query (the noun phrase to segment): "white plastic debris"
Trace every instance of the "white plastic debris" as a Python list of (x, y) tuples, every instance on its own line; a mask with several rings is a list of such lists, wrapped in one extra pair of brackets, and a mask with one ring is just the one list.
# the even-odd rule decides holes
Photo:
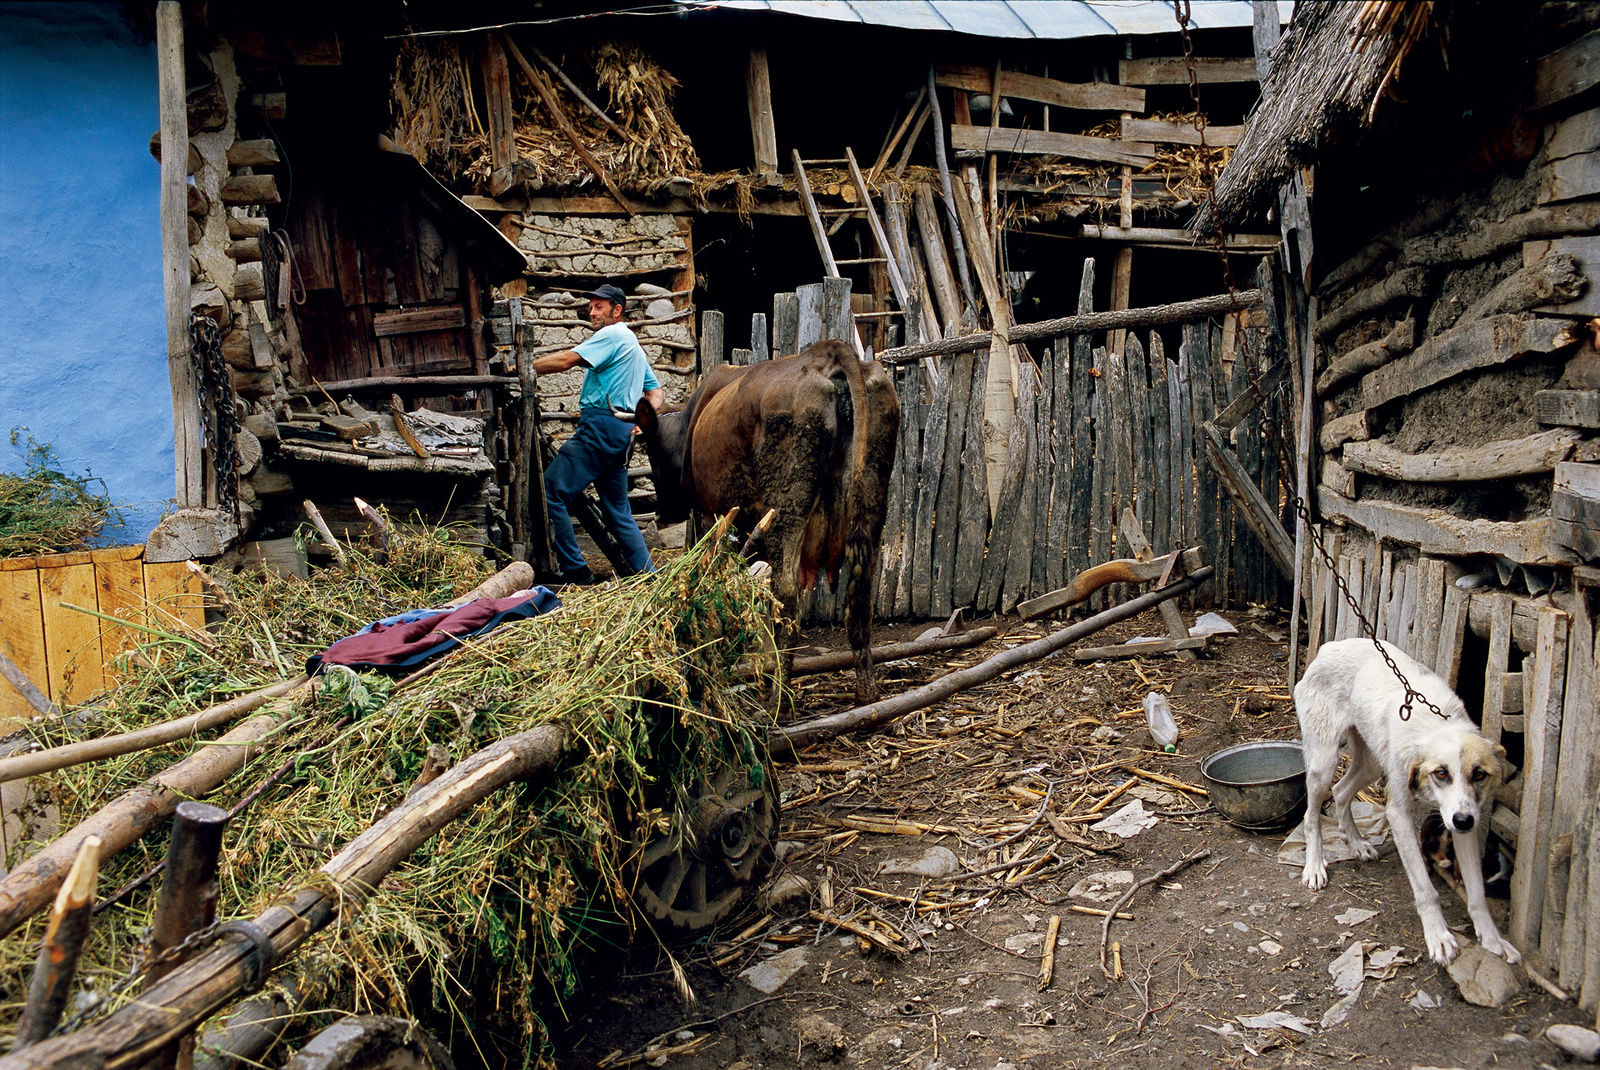
[(1251, 1029), (1267, 1029), (1280, 1028), (1289, 1029), (1307, 1035), (1313, 1035), (1310, 1021), (1284, 1011), (1271, 1011), (1259, 1015), (1249, 1016), (1237, 1016), (1236, 1020), (1242, 1025)]
[(1237, 628), (1224, 618), (1215, 612), (1207, 612), (1198, 617), (1194, 625), (1189, 628), (1190, 637), (1209, 635), (1218, 635), (1237, 634)]
[(1134, 800), (1108, 817), (1090, 826), (1093, 831), (1109, 832), (1125, 839), (1134, 837), (1157, 824), (1159, 818), (1153, 813), (1146, 811), (1141, 800)]

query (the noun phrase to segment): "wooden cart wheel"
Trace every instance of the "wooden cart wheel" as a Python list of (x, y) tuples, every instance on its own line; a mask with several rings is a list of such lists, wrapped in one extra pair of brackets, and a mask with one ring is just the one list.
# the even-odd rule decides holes
[(759, 888), (771, 866), (779, 812), (775, 781), (768, 768), (761, 787), (749, 787), (746, 770), (729, 768), (717, 771), (702, 789), (686, 822), (675, 819), (666, 830), (654, 829), (639, 855), (635, 900), (664, 936), (685, 936), (704, 930), (730, 915), (741, 902)]
[(414, 1023), (398, 1018), (379, 1016), (353, 1016), (324, 1029), (289, 1060), (286, 1070), (455, 1070), (447, 1050), (433, 1037)]

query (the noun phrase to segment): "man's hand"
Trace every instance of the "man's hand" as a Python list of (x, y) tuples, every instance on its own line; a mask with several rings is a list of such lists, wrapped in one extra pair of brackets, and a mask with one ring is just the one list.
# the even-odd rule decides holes
[(552, 374), (568, 370), (580, 364), (580, 355), (574, 350), (565, 350), (534, 359), (530, 363), (530, 367), (537, 375)]

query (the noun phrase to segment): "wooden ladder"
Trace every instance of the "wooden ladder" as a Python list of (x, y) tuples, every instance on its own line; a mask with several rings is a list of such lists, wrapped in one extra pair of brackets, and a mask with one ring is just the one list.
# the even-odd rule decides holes
[[(846, 146), (844, 159), (803, 160), (797, 150), (790, 150), (797, 184), (827, 275), (840, 278), (839, 266), (884, 263), (896, 302), (902, 315), (910, 300), (910, 293), (905, 281), (909, 271), (894, 258), (883, 224), (873, 204), (870, 191), (851, 149)], [(858, 200), (857, 207), (839, 209), (818, 209), (806, 170), (806, 166), (848, 166)], [(835, 257), (830, 239), (840, 223), (851, 216), (859, 216), (867, 220), (878, 256), (840, 259)], [(840, 216), (832, 228), (824, 227), (823, 216)], [(866, 317), (875, 318), (883, 314), (867, 312)]]

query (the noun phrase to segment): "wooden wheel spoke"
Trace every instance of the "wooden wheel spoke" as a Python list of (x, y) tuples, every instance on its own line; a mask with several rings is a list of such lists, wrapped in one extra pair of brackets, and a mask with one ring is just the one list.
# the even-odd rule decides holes
[(674, 854), (657, 893), (659, 898), (669, 908), (675, 904), (685, 878), (690, 869), (690, 861), (684, 853)]
[(695, 863), (691, 869), (688, 876), (689, 908), (696, 911), (704, 911), (708, 906), (707, 885), (707, 866), (702, 863)]
[(642, 854), (640, 864), (640, 869), (648, 869), (658, 863), (674, 850), (675, 842), (673, 836), (663, 835), (647, 845)]

